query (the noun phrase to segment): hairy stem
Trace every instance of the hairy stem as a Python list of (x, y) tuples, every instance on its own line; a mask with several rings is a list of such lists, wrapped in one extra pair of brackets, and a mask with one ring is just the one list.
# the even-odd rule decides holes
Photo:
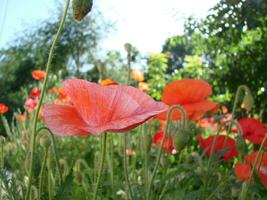
[(26, 200), (29, 200), (31, 187), (32, 183), (33, 173), (34, 155), (35, 145), (36, 142), (37, 128), (38, 117), (42, 104), (45, 94), (45, 92), (49, 76), (50, 69), (51, 65), (52, 59), (56, 45), (57, 41), (58, 41), (59, 37), (64, 25), (67, 14), (67, 11), (69, 6), (70, 0), (66, 0), (66, 4), (64, 10), (63, 16), (62, 16), (60, 24), (54, 40), (51, 47), (46, 67), (46, 76), (42, 87), (40, 99), (38, 104), (37, 109), (34, 116), (33, 123), (33, 131), (31, 137), (31, 154), (30, 163), (29, 178), (27, 190), (26, 195)]
[(105, 157), (106, 147), (106, 143), (107, 133), (103, 133), (105, 134), (102, 137), (101, 147), (101, 151), (100, 166), (98, 175), (96, 185), (94, 190), (93, 199), (94, 200), (96, 200), (97, 196), (97, 192), (100, 184), (101, 178), (103, 172), (104, 164)]

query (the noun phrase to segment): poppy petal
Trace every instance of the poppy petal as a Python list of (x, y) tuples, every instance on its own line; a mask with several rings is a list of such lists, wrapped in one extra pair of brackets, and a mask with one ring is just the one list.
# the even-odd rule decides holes
[(120, 132), (125, 132), (137, 126), (155, 115), (168, 109), (168, 106), (160, 102), (156, 102), (149, 96), (137, 89), (129, 86), (112, 85), (108, 87), (106, 87), (93, 83), (77, 79), (70, 79), (63, 82), (62, 86), (67, 94), (70, 98), (78, 112), (86, 123), (90, 126), (91, 133), (96, 135), (105, 131)]
[(235, 165), (235, 172), (237, 179), (237, 180), (242, 181), (243, 181), (247, 182), (249, 179), (251, 172), (251, 168), (249, 164), (237, 163)]
[(164, 89), (162, 99), (162, 101), (168, 105), (173, 105), (178, 104), (178, 105), (194, 103), (204, 100), (207, 97), (212, 94), (212, 90), (210, 85), (206, 82), (202, 80), (198, 79), (185, 79), (181, 80), (177, 80), (173, 81), (167, 85)]
[(70, 105), (55, 105), (51, 104), (47, 105), (48, 104), (44, 105), (44, 120), (48, 127), (55, 134), (61, 136), (80, 136), (89, 135), (88, 129), (89, 129), (88, 125), (84, 122), (74, 107)]

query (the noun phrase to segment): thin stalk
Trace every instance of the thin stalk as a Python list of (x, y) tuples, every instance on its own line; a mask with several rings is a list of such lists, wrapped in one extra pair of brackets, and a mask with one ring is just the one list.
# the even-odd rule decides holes
[[(131, 185), (129, 179), (128, 170), (128, 166), (127, 149), (127, 134), (124, 134), (123, 137), (123, 156), (124, 174), (127, 187), (128, 188), (129, 198), (131, 200), (133, 196), (132, 193)], [(128, 74), (126, 84), (127, 85), (129, 85), (130, 81), (131, 65), (131, 50), (127, 51), (127, 58)]]
[(143, 144), (144, 160), (144, 177), (145, 187), (145, 191), (149, 190), (148, 189), (148, 155), (147, 140), (147, 136), (144, 130), (144, 128), (142, 125)]
[(42, 88), (39, 102), (34, 116), (33, 123), (33, 131), (31, 137), (31, 154), (30, 163), (29, 178), (27, 190), (26, 195), (26, 200), (29, 200), (31, 187), (32, 183), (34, 157), (35, 143), (36, 143), (37, 127), (38, 117), (42, 104), (45, 94), (45, 92), (47, 84), (49, 77), (50, 70), (52, 59), (56, 45), (64, 25), (67, 14), (67, 11), (69, 6), (70, 0), (66, 0), (66, 4), (65, 6), (63, 15), (61, 19), (59, 27), (54, 40), (51, 47), (46, 67), (46, 75)]
[(151, 190), (154, 179), (156, 175), (157, 171), (160, 162), (161, 154), (162, 156), (163, 145), (166, 137), (169, 124), (171, 119), (171, 115), (174, 110), (176, 109), (180, 111), (182, 115), (182, 120), (181, 118), (182, 124), (182, 126), (185, 127), (186, 125), (186, 113), (184, 109), (181, 106), (177, 105), (173, 105), (169, 110), (167, 116), (167, 123), (164, 132), (160, 147), (158, 151), (158, 153), (155, 167), (154, 168), (150, 181), (148, 187), (147, 195), (146, 196), (146, 200), (150, 200)]
[(100, 166), (99, 173), (97, 179), (96, 185), (94, 190), (93, 199), (94, 200), (96, 200), (97, 196), (97, 192), (100, 184), (101, 178), (103, 172), (104, 164), (105, 157), (106, 147), (106, 143), (107, 133), (104, 133), (102, 137), (101, 147), (101, 151)]
[(108, 156), (109, 164), (110, 175), (111, 183), (111, 187), (112, 197), (113, 195), (115, 190), (114, 189), (114, 173), (113, 160), (114, 148), (113, 143), (112, 136), (110, 133), (109, 138), (109, 152)]
[(48, 148), (46, 148), (45, 151), (43, 162), (41, 168), (40, 174), (39, 187), (39, 199), (41, 199), (42, 193), (43, 179), (44, 174), (45, 170), (46, 163), (47, 159), (48, 152)]

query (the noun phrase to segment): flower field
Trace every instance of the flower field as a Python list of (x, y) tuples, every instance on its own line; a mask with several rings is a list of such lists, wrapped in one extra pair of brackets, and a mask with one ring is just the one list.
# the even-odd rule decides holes
[[(56, 34), (53, 38), (45, 67), (35, 66), (27, 75), (28, 85), (21, 87), (19, 93), (23, 100), (17, 105), (4, 100), (0, 102), (1, 133), (0, 140), (0, 199), (53, 200), (118, 200), (226, 200), (267, 200), (267, 146), (266, 107), (262, 106), (264, 101), (264, 81), (260, 90), (251, 89), (249, 84), (235, 84), (235, 89), (218, 90), (224, 87), (214, 78), (217, 72), (209, 76), (213, 69), (206, 67), (199, 56), (185, 56), (186, 67), (169, 73), (167, 67), (172, 57), (169, 52), (152, 55), (148, 60), (146, 69), (134, 67), (136, 49), (129, 43), (125, 43), (125, 64), (118, 68), (104, 68), (102, 63), (97, 60), (97, 79), (84, 78), (78, 70), (76, 74), (64, 74), (64, 70), (56, 70), (53, 64), (65, 23), (70, 16), (68, 14), (69, 4), (72, 3), (73, 18), (77, 21), (81, 21), (93, 10), (92, 1), (74, 0), (67, 0)], [(216, 61), (224, 65), (222, 60)]]

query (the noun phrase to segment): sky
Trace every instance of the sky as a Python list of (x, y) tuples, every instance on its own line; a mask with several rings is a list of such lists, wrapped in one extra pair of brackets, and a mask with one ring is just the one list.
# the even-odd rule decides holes
[[(219, 0), (98, 0), (94, 0), (94, 6), (96, 7), (102, 12), (107, 19), (116, 22), (116, 30), (111, 33), (105, 38), (101, 44), (101, 48), (107, 50), (122, 50), (125, 43), (130, 42), (135, 46), (143, 53), (151, 53), (161, 51), (162, 46), (167, 38), (171, 36), (183, 33), (183, 26), (185, 18), (191, 16), (198, 18), (204, 17), (208, 14), (208, 10), (216, 4)], [(0, 0), (0, 48), (6, 46), (11, 41), (20, 35), (22, 35), (24, 30), (43, 20), (48, 19), (55, 10), (55, 0)]]

